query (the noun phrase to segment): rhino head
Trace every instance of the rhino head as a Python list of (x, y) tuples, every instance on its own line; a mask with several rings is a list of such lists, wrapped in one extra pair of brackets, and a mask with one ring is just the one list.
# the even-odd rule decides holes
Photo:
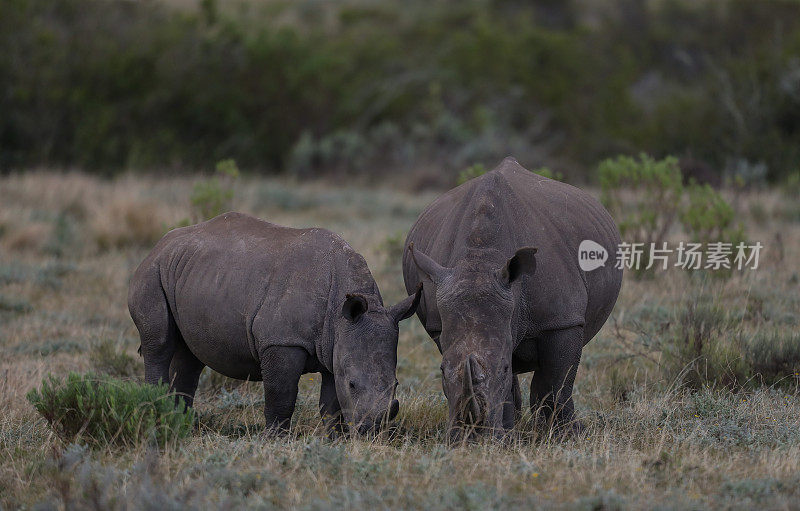
[(354, 293), (346, 295), (337, 326), (336, 339), (333, 350), (333, 364), (336, 392), (345, 423), (351, 426), (351, 431), (363, 434), (376, 431), (396, 416), (399, 410), (399, 403), (395, 397), (397, 382), (396, 376), (398, 332), (399, 322), (413, 315), (420, 301), (423, 286), (419, 286), (415, 294), (388, 308), (383, 307), (378, 297)]
[(449, 406), (449, 428), (451, 441), (465, 440), (484, 433), (490, 433), (498, 437), (503, 435), (503, 409), (511, 394), (513, 375), (512, 371), (513, 335), (512, 327), (515, 304), (514, 285), (525, 275), (532, 275), (536, 269), (535, 248), (521, 248), (501, 266), (479, 256), (466, 258), (454, 267), (443, 267), (410, 244), (409, 248), (416, 266), (435, 286), (435, 299), (442, 325), (439, 344), (443, 357), (441, 368), (443, 387)]

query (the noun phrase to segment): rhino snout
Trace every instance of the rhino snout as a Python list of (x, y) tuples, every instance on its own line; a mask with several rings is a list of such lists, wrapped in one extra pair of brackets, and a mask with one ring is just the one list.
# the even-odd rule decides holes
[(397, 416), (399, 409), (399, 402), (397, 399), (393, 399), (387, 409), (374, 418), (362, 420), (357, 427), (356, 430), (361, 435), (378, 432)]

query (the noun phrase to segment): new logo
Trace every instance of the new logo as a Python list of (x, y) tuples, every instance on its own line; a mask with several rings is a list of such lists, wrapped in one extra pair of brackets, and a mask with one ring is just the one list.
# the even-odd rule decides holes
[(608, 253), (606, 249), (598, 243), (591, 240), (583, 240), (579, 246), (578, 252), (579, 265), (582, 270), (588, 272), (603, 266), (608, 258)]

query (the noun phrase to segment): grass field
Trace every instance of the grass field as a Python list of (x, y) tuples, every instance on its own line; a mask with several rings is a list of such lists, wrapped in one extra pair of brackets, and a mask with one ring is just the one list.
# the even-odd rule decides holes
[[(80, 174), (35, 173), (0, 177), (0, 505), (3, 509), (44, 505), (43, 509), (162, 509), (243, 507), (310, 509), (579, 508), (583, 509), (800, 508), (800, 395), (796, 387), (800, 370), (800, 204), (781, 191), (750, 191), (732, 198), (749, 240), (765, 244), (759, 269), (725, 278), (703, 278), (674, 269), (639, 281), (628, 274), (611, 320), (585, 350), (576, 386), (576, 406), (589, 431), (584, 437), (560, 442), (535, 427), (528, 412), (508, 445), (488, 442), (450, 449), (445, 443), (446, 404), (439, 384), (439, 354), (414, 317), (401, 325), (398, 368), (400, 412), (394, 432), (372, 440), (328, 441), (318, 421), (318, 376), (304, 375), (290, 439), (270, 440), (261, 435), (263, 397), (259, 383), (238, 383), (205, 370), (196, 401), (200, 422), (193, 436), (160, 452), (147, 446), (93, 450), (60, 442), (24, 397), (46, 374), (93, 370), (131, 378), (143, 377), (137, 334), (126, 308), (128, 276), (162, 233), (190, 215), (191, 178), (124, 177), (106, 182)], [(322, 226), (340, 233), (367, 259), (387, 303), (405, 296), (399, 260), (406, 231), (435, 194), (245, 178), (236, 184), (235, 208), (287, 226)], [(779, 376), (764, 384), (754, 372), (761, 368)], [(701, 340), (708, 348), (691, 355)], [(522, 380), (525, 400), (529, 375)]]

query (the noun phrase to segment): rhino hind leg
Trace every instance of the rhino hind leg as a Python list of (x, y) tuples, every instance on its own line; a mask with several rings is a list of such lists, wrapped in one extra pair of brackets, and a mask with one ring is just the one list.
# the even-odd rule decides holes
[(538, 356), (537, 367), (532, 379), (530, 402), (532, 412), (541, 411), (547, 424), (563, 433), (580, 433), (584, 426), (574, 418), (574, 405), (572, 397), (573, 387), (583, 345), (583, 327), (575, 327), (566, 329), (543, 332), (538, 340), (537, 352)]
[(297, 396), (299, 379), (303, 373), (308, 355), (304, 348), (296, 347), (272, 346), (262, 351), (260, 355), (265, 397), (264, 411), (267, 434), (282, 436), (287, 433), (295, 407)]
[(140, 335), (140, 353), (144, 359), (145, 373), (145, 382), (149, 384), (170, 383), (170, 366), (180, 334), (171, 313), (158, 276), (154, 274), (132, 282), (129, 298), (129, 310)]
[(182, 400), (185, 408), (192, 407), (201, 372), (202, 372), (205, 366), (188, 348), (185, 343), (181, 339), (176, 348), (171, 361), (169, 372), (172, 391), (176, 393), (176, 405)]

